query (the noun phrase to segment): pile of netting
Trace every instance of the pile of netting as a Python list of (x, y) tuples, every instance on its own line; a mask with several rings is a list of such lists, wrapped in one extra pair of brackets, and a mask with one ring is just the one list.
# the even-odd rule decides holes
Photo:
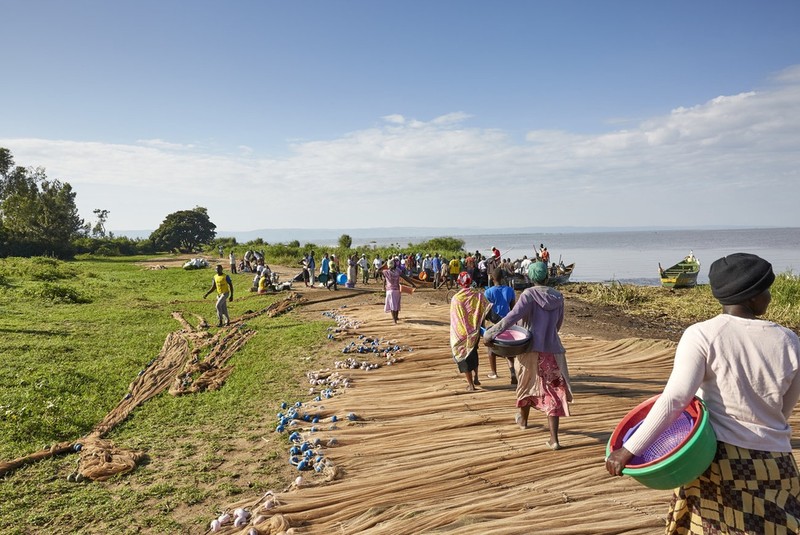
[(178, 311), (171, 314), (183, 327), (179, 330), (168, 334), (160, 352), (136, 377), (123, 398), (90, 433), (78, 440), (61, 442), (48, 448), (20, 458), (0, 463), (0, 477), (24, 465), (57, 455), (74, 452), (80, 455), (77, 470), (68, 476), (68, 481), (101, 480), (132, 471), (145, 455), (143, 451), (120, 448), (103, 437), (117, 425), (127, 419), (136, 408), (166, 390), (173, 396), (219, 389), (233, 370), (228, 361), (256, 332), (246, 327), (246, 321), (259, 316), (273, 317), (291, 311), (300, 302), (300, 295), (292, 292), (285, 298), (259, 311), (246, 313), (212, 335), (208, 331), (208, 324), (204, 318), (197, 316), (198, 324), (193, 327)]

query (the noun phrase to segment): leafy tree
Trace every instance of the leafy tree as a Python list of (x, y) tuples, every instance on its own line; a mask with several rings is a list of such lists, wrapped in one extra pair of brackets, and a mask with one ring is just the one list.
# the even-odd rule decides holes
[(157, 249), (162, 251), (175, 250), (182, 252), (191, 252), (203, 245), (211, 244), (216, 235), (216, 226), (210, 220), (206, 208), (198, 206), (191, 210), (182, 210), (168, 215), (159, 227), (151, 234), (149, 238)]
[(76, 195), (70, 184), (48, 179), (43, 168), (26, 168), (14, 165), (13, 157), (8, 149), (0, 148), (0, 235), (4, 236), (3, 249), (7, 254), (22, 256), (47, 255), (67, 257), (72, 255), (71, 241), (79, 236), (84, 226), (83, 220), (79, 217), (75, 200)]
[(340, 248), (345, 249), (350, 249), (350, 248), (352, 244), (352, 239), (350, 235), (346, 234), (342, 234), (339, 238), (338, 243)]

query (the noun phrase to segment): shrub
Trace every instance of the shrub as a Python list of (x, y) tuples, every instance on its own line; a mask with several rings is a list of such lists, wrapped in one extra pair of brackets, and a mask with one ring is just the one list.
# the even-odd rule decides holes
[(47, 301), (58, 304), (79, 304), (92, 302), (89, 299), (83, 296), (75, 289), (66, 285), (53, 284), (45, 282), (33, 287), (24, 289), (22, 293), (27, 296)]

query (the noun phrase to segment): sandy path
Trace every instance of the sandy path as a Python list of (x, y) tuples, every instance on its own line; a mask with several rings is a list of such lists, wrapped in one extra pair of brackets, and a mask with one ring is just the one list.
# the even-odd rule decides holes
[[(630, 337), (609, 341), (562, 332), (575, 394), (571, 417), (561, 419), (560, 437), (564, 449), (555, 453), (543, 445), (548, 436), (544, 416), (532, 410), (529, 429), (521, 431), (514, 423), (514, 394), (504, 362), (498, 361), (499, 379), (489, 380), (485, 350), (481, 352), (481, 387), (471, 394), (450, 356), (448, 340), (449, 316), (443, 292), (420, 290), (403, 300), (400, 325), (393, 325), (382, 306), (383, 295), (361, 289), (332, 292), (321, 289), (305, 289), (301, 283), (297, 288), (308, 300), (299, 313), (318, 319), (322, 312), (334, 311), (360, 323), (357, 328), (337, 335), (336, 346), (341, 348), (361, 336), (391, 340), (414, 351), (401, 353), (404, 362), (370, 371), (344, 370), (354, 383), (343, 393), (321, 402), (305, 404), (304, 410), (325, 417), (318, 432), (310, 433), (311, 423), (301, 428), (306, 440), (336, 438), (339, 444), (322, 451), (344, 473), (340, 479), (325, 483), (321, 476), (303, 471), (310, 485), (278, 494), (280, 506), (265, 514), (282, 516), (297, 533), (332, 534), (419, 534), (430, 533), (487, 534), (661, 534), (671, 491), (649, 489), (628, 478), (610, 478), (603, 467), (605, 444), (618, 421), (635, 405), (661, 390), (671, 368), (675, 342)], [(329, 416), (339, 415), (338, 429), (330, 430)], [(355, 353), (354, 358), (379, 362), (380, 358)], [(360, 417), (358, 421), (340, 420), (351, 411)], [(269, 532), (266, 521), (258, 525), (261, 534)]]
[(404, 299), (400, 325), (395, 326), (382, 309), (382, 295), (348, 291), (307, 290), (300, 288), (309, 300), (302, 312), (319, 318), (320, 312), (334, 310), (361, 323), (356, 330), (338, 335), (341, 348), (359, 335), (393, 340), (414, 350), (401, 353), (405, 361), (373, 371), (346, 370), (354, 384), (342, 394), (304, 407), (326, 417), (354, 412), (360, 420), (339, 422), (337, 431), (322, 423), (319, 433), (305, 432), (307, 439), (335, 437), (340, 444), (323, 451), (345, 473), (341, 479), (327, 483), (306, 471), (312, 486), (280, 494), (278, 512), (300, 533), (457, 533), (461, 534), (528, 533), (568, 534), (661, 533), (670, 492), (650, 490), (627, 478), (610, 478), (602, 463), (606, 441), (617, 422), (634, 405), (658, 391), (669, 373), (674, 347), (673, 342), (633, 339), (606, 341), (563, 334), (575, 393), (572, 417), (562, 419), (560, 438), (565, 449), (554, 453), (543, 445), (548, 436), (543, 415), (532, 412), (529, 429), (521, 430), (513, 423), (514, 397), (503, 362), (499, 362), (500, 379), (488, 380), (485, 353), (481, 353), (481, 388), (471, 394), (448, 355), (448, 307), (435, 291), (419, 291), (410, 299)]

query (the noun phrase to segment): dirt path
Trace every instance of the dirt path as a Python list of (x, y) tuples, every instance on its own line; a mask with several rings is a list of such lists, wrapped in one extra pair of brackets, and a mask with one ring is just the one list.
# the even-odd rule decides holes
[[(659, 391), (670, 370), (674, 347), (673, 342), (627, 338), (604, 340), (583, 336), (580, 321), (569, 322), (562, 331), (575, 391), (572, 417), (562, 419), (561, 434), (564, 449), (555, 453), (544, 446), (547, 435), (544, 416), (532, 413), (530, 429), (520, 430), (514, 423), (514, 393), (506, 370), (500, 365), (500, 379), (488, 380), (485, 353), (481, 353), (481, 388), (475, 393), (465, 392), (465, 383), (448, 354), (448, 307), (440, 292), (419, 289), (411, 298), (404, 297), (400, 324), (395, 326), (383, 311), (383, 293), (342, 289), (337, 292), (302, 287), (298, 288), (308, 300), (299, 313), (318, 318), (322, 312), (334, 312), (358, 327), (338, 334), (335, 342), (343, 347), (364, 337), (387, 340), (410, 351), (399, 351), (402, 362), (375, 370), (345, 370), (353, 385), (340, 395), (303, 406), (323, 419), (314, 433), (307, 424), (298, 429), (306, 440), (320, 439), (323, 445), (334, 437), (339, 444), (319, 450), (341, 471), (339, 479), (328, 482), (312, 472), (302, 472), (310, 485), (279, 494), (279, 506), (263, 514), (281, 519), (298, 533), (451, 533), (468, 534), (509, 533), (587, 534), (614, 533), (648, 534), (661, 532), (670, 492), (649, 490), (629, 478), (611, 479), (603, 469), (604, 446), (618, 420), (637, 403)], [(382, 358), (356, 354), (356, 359), (380, 362)], [(610, 321), (610, 333), (625, 334)], [(590, 329), (596, 330), (608, 320), (597, 320)], [(267, 534), (268, 517), (258, 527)], [(351, 412), (359, 418), (353, 422), (343, 417)], [(338, 415), (339, 423), (329, 423), (332, 415)]]
[[(318, 451), (336, 466), (336, 479), (304, 471), (305, 484), (276, 494), (277, 507), (254, 512), (265, 516), (257, 525), (260, 533), (414, 534), (437, 533), (480, 534), (650, 534), (662, 532), (671, 491), (650, 490), (629, 478), (610, 478), (604, 469), (605, 444), (618, 421), (635, 405), (661, 390), (671, 369), (675, 343), (669, 330), (606, 307), (596, 307), (567, 294), (567, 319), (562, 329), (575, 395), (571, 417), (562, 419), (560, 433), (563, 450), (554, 453), (543, 444), (548, 437), (544, 416), (532, 412), (529, 429), (521, 430), (514, 424), (514, 394), (506, 368), (499, 362), (499, 379), (487, 379), (486, 352), (481, 351), (481, 387), (471, 394), (451, 358), (448, 343), (449, 311), (444, 292), (424, 289), (404, 298), (398, 326), (383, 311), (383, 294), (376, 285), (332, 291), (295, 285), (307, 301), (296, 313), (318, 320), (321, 314), (336, 315), (345, 328), (330, 342), (340, 349), (373, 338), (403, 349), (394, 353), (402, 362), (372, 370), (352, 369), (338, 370), (352, 385), (332, 398), (304, 404), (303, 411), (320, 416), (319, 424), (305, 423), (291, 429), (307, 441), (320, 440)], [(384, 357), (359, 353), (340, 356), (375, 363), (385, 362)], [(229, 507), (254, 506), (253, 496)], [(231, 527), (222, 529), (224, 533), (248, 533)], [(284, 280), (295, 274), (278, 269)]]

